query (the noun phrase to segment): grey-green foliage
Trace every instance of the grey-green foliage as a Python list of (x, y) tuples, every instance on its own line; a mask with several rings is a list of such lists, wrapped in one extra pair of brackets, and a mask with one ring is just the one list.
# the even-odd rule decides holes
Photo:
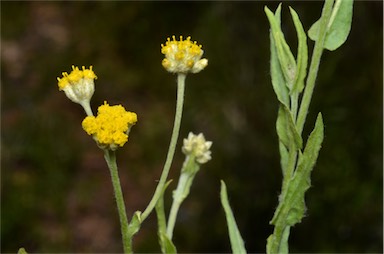
[(172, 181), (172, 179), (165, 184), (162, 194), (160, 197), (155, 207), (157, 216), (158, 224), (158, 238), (162, 253), (168, 253), (170, 254), (177, 253), (177, 250), (174, 244), (171, 239), (167, 236), (166, 231), (166, 221), (164, 207), (164, 193), (166, 189)]
[(245, 254), (246, 252), (243, 239), (242, 238), (240, 232), (238, 228), (231, 208), (228, 199), (227, 191), (226, 186), (224, 181), (221, 181), (221, 193), (220, 191), (221, 202), (225, 212), (230, 239), (232, 251), (232, 253), (241, 254)]
[[(312, 26), (309, 32), (309, 37), (316, 42), (312, 56), (312, 60), (306, 83), (305, 79), (307, 75), (308, 55), (307, 37), (298, 15), (291, 7), (290, 11), (297, 34), (298, 40), (297, 56), (295, 60), (281, 30), (281, 3), (273, 14), (266, 6), (265, 11), (270, 24), (270, 41), (271, 59), (270, 64), (272, 85), (280, 104), (276, 124), (276, 129), (279, 140), (280, 161), (283, 175), (282, 189), (279, 198), (279, 204), (270, 223), (275, 226), (273, 234), (267, 240), (267, 253), (289, 253), (288, 240), (291, 227), (300, 222), (305, 214), (305, 194), (311, 185), (310, 175), (317, 160), (324, 136), (323, 116), (319, 112), (314, 128), (309, 137), (304, 148), (303, 140), (301, 136), (302, 130), (311, 98), (323, 48), (334, 50), (345, 42), (351, 27), (352, 11), (352, 0), (346, 0), (326, 0), (321, 18)], [(303, 90), (304, 92), (301, 102), (299, 99)]]
[[(346, 40), (349, 34), (351, 27), (352, 22), (353, 6), (353, 0), (336, 0), (330, 19), (327, 26), (327, 32), (324, 44), (324, 48), (332, 51), (336, 49), (342, 45)], [(314, 41), (318, 40), (318, 35), (320, 24), (320, 19), (311, 26), (308, 32), (309, 37)]]

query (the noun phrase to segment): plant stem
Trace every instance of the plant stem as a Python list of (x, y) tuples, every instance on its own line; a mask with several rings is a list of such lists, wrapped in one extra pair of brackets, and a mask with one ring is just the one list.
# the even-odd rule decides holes
[(179, 209), (181, 204), (185, 197), (183, 197), (185, 192), (185, 188), (189, 186), (187, 186), (187, 181), (191, 179), (191, 175), (188, 173), (181, 173), (181, 175), (176, 189), (173, 194), (173, 201), (170, 212), (168, 220), (167, 230), (167, 234), (169, 239), (172, 240), (174, 228), (178, 212)]
[(116, 156), (115, 152), (105, 148), (104, 152), (104, 156), (110, 170), (111, 177), (115, 196), (119, 215), (122, 235), (124, 251), (124, 253), (132, 253), (132, 240), (128, 233), (128, 221), (125, 208), (125, 204), (122, 191), (120, 182), (118, 172), (116, 161)]
[(163, 170), (158, 184), (154, 194), (149, 204), (143, 213), (141, 217), (142, 221), (143, 221), (147, 218), (154, 208), (158, 200), (162, 194), (164, 185), (165, 185), (168, 175), (172, 162), (178, 138), (180, 127), (182, 115), (183, 106), (184, 98), (185, 82), (186, 74), (179, 73), (177, 80), (177, 93), (176, 110), (174, 123), (172, 135), (167, 155)]
[(300, 106), (297, 122), (297, 130), (301, 136), (303, 129), (307, 115), (312, 96), (319, 67), (322, 54), (324, 48), (324, 44), (328, 28), (328, 24), (330, 19), (333, 4), (334, 0), (326, 0), (323, 8), (319, 30), (319, 35), (317, 40), (316, 40), (312, 56), (311, 63), (309, 71), (303, 96)]
[(189, 194), (190, 193), (190, 189), (196, 174), (199, 171), (200, 167), (198, 163), (194, 160), (196, 159), (194, 155), (187, 155), (183, 165), (176, 190), (174, 190), (173, 195), (173, 201), (168, 219), (167, 230), (167, 235), (170, 240), (172, 240), (175, 224), (177, 217), (178, 212), (180, 207), (182, 203)]
[(170, 240), (172, 240), (173, 234), (173, 232), (177, 216), (178, 212), (179, 209), (182, 202), (178, 200), (174, 200), (172, 204), (171, 210), (170, 211), (168, 223), (167, 230), (167, 235)]
[[(312, 56), (311, 65), (309, 71), (307, 80), (297, 119), (296, 126), (300, 136), (303, 130), (304, 125), (308, 111), (309, 106), (312, 96), (319, 67), (321, 57), (327, 32), (327, 28), (331, 14), (334, 0), (326, 0), (322, 11), (321, 22), (320, 24), (318, 40), (316, 40)], [(287, 218), (289, 212), (284, 206), (275, 224), (274, 232), (271, 236), (271, 240), (270, 245), (268, 242), (267, 251), (269, 253), (288, 253), (288, 239), (290, 226), (287, 222)], [(293, 176), (297, 158), (297, 152), (292, 145), (290, 149), (288, 166), (286, 174), (284, 175), (281, 198), (281, 202), (286, 202), (285, 197), (291, 177)]]
[(294, 145), (292, 144), (289, 150), (289, 154), (287, 168), (285, 173), (283, 177), (282, 190), (281, 196), (283, 200), (286, 194), (286, 190), (288, 187), (290, 181), (294, 174), (296, 164), (297, 156), (297, 151)]

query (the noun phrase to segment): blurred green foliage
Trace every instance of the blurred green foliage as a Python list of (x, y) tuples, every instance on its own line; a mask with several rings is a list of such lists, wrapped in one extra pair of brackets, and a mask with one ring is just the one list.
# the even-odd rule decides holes
[[(213, 160), (204, 166), (197, 176), (190, 195), (181, 208), (176, 226), (174, 241), (180, 252), (230, 252), (224, 213), (219, 200), (220, 178), (226, 181), (233, 211), (248, 252), (264, 252), (266, 239), (273, 229), (268, 223), (276, 207), (281, 184), (277, 135), (275, 129), (278, 103), (271, 86), (269, 72), (269, 26), (263, 10), (265, 5), (274, 10), (278, 2), (66, 2), (1, 2), (1, 146), (2, 189), (1, 194), (1, 252), (15, 252), (22, 246), (29, 252), (122, 252), (117, 212), (114, 203), (109, 173), (101, 152), (81, 128), (81, 122), (85, 115), (80, 106), (69, 101), (57, 88), (56, 78), (64, 71), (71, 71), (71, 65), (93, 65), (98, 78), (92, 105), (94, 110), (106, 100), (111, 104), (121, 104), (138, 115), (140, 121), (132, 130), (129, 142), (118, 153), (118, 162), (129, 218), (134, 211), (144, 209), (154, 191), (165, 157), (171, 133), (175, 105), (176, 77), (162, 70), (160, 45), (171, 35), (190, 35), (202, 45), (210, 65), (201, 73), (187, 77), (184, 117), (180, 137), (185, 137), (189, 131), (203, 132), (207, 139), (213, 141)], [(308, 216), (291, 233), (290, 246), (291, 252), (383, 252), (383, 210), (383, 118), (383, 58), (383, 3), (378, 1), (366, 2), (356, 1), (351, 33), (346, 43), (337, 51), (324, 53), (304, 136), (312, 129), (317, 112), (323, 112), (325, 127), (325, 140), (312, 176), (312, 186), (307, 195)], [(283, 3), (283, 28), (291, 48), (295, 52), (296, 34), (286, 5), (291, 5), (298, 13), (306, 31), (320, 17), (322, 2), (291, 2)], [(152, 215), (135, 238), (134, 244), (136, 252), (158, 252), (156, 229), (156, 216)], [(183, 159), (182, 152), (177, 150), (170, 177), (176, 178)], [(168, 190), (168, 209), (171, 195)]]

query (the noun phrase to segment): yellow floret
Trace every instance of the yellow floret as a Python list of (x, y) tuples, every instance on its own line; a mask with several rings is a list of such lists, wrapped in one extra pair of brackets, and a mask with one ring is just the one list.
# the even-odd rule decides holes
[(91, 65), (89, 69), (86, 69), (83, 65), (81, 70), (73, 65), (72, 66), (72, 70), (70, 74), (66, 73), (68, 72), (63, 72), (62, 74), (63, 78), (58, 78), (57, 77), (58, 81), (59, 90), (63, 90), (67, 85), (75, 85), (81, 81), (81, 79), (93, 79), (91, 80), (97, 79), (97, 77), (93, 71)]

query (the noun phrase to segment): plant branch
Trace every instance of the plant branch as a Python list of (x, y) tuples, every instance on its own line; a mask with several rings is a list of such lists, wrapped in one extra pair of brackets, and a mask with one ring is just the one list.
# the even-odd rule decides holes
[(179, 73), (177, 80), (177, 97), (175, 118), (173, 130), (168, 152), (162, 173), (158, 184), (154, 194), (148, 206), (143, 213), (141, 217), (142, 221), (146, 219), (155, 207), (158, 200), (162, 194), (163, 189), (167, 179), (168, 175), (172, 162), (178, 138), (181, 122), (183, 106), (184, 98), (185, 82), (186, 74)]

